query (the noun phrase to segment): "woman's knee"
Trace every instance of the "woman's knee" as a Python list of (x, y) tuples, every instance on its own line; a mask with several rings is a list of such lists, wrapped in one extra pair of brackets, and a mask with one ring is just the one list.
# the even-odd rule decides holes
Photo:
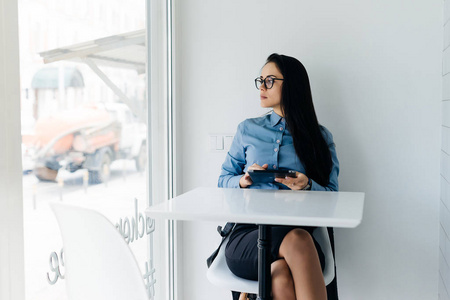
[(296, 253), (301, 252), (299, 253), (315, 250), (314, 242), (310, 234), (306, 230), (298, 228), (299, 229), (294, 229), (289, 232), (284, 238), (280, 246), (280, 256), (284, 257), (290, 253)]
[(292, 276), (289, 268), (287, 264), (284, 259), (280, 259), (272, 263), (271, 267), (272, 279), (272, 292), (274, 300), (279, 299), (284, 299), (282, 300), (291, 299), (295, 299), (295, 295), (294, 284)]

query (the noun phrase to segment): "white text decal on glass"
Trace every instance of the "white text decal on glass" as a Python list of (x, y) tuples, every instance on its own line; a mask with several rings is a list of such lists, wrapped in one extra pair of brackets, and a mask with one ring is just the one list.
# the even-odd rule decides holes
[[(130, 218), (126, 217), (124, 219), (120, 218), (115, 227), (120, 233), (128, 244), (142, 238), (144, 234), (149, 235), (155, 230), (155, 220), (148, 217), (144, 217), (144, 214), (138, 212), (138, 201), (135, 197), (134, 216), (131, 217), (131, 223)], [(47, 281), (53, 286), (59, 278), (64, 279), (64, 275), (61, 270), (64, 265), (64, 251), (62, 248), (58, 257), (57, 252), (51, 252), (49, 262), (50, 269), (53, 275), (51, 280), (51, 275), (47, 271)], [(155, 270), (153, 267), (152, 261), (150, 258), (150, 271), (149, 268), (149, 263), (146, 261), (146, 273), (143, 278), (147, 281), (146, 285), (149, 292), (150, 298), (153, 293), (151, 288), (154, 284), (156, 280), (148, 278), (153, 276)]]

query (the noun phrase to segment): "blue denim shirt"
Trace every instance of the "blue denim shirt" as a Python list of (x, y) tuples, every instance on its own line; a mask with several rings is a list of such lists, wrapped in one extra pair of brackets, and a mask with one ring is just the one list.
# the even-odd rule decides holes
[[(248, 167), (255, 163), (261, 166), (267, 163), (269, 170), (280, 169), (287, 169), (305, 173), (305, 169), (301, 161), (297, 156), (294, 148), (292, 136), (286, 126), (285, 119), (273, 112), (272, 113), (261, 117), (248, 119), (239, 124), (238, 128), (229, 151), (223, 164), (221, 173), (218, 182), (218, 187), (236, 188), (240, 188), (239, 181), (242, 176), (248, 169)], [(328, 145), (331, 154), (332, 162), (332, 168), (327, 186), (321, 186), (313, 180), (311, 190), (322, 191), (338, 191), (338, 185), (339, 163), (336, 154), (335, 146), (332, 135), (325, 127), (321, 126), (322, 133)], [(254, 183), (247, 188), (266, 189), (290, 189), (279, 183), (273, 183)]]

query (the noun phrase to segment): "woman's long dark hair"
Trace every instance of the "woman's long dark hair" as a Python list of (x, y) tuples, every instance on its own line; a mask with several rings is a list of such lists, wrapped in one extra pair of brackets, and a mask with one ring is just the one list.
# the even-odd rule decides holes
[(293, 138), (293, 142), (296, 153), (305, 167), (305, 175), (324, 186), (328, 185), (332, 164), (331, 155), (327, 143), (322, 134), (317, 118), (312, 100), (310, 84), (307, 72), (302, 63), (295, 58), (274, 53), (269, 56), (266, 63), (272, 62), (276, 64), (284, 79), (282, 88), (281, 105), (281, 109)]

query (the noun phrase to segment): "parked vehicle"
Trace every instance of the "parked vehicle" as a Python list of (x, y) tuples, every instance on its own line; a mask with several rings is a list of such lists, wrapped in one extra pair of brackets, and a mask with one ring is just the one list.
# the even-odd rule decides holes
[(33, 160), (35, 164), (33, 170), (34, 175), (40, 180), (51, 181), (55, 180), (59, 170), (64, 169), (74, 172), (80, 169), (87, 169), (89, 173), (89, 183), (101, 183), (109, 179), (111, 161), (119, 159), (134, 159), (136, 163), (136, 168), (140, 171), (144, 170), (147, 163), (147, 154), (146, 143), (147, 129), (145, 124), (139, 121), (124, 103), (112, 103), (86, 107), (61, 113), (57, 115), (40, 119), (36, 122), (35, 131), (32, 141), (34, 155)]

